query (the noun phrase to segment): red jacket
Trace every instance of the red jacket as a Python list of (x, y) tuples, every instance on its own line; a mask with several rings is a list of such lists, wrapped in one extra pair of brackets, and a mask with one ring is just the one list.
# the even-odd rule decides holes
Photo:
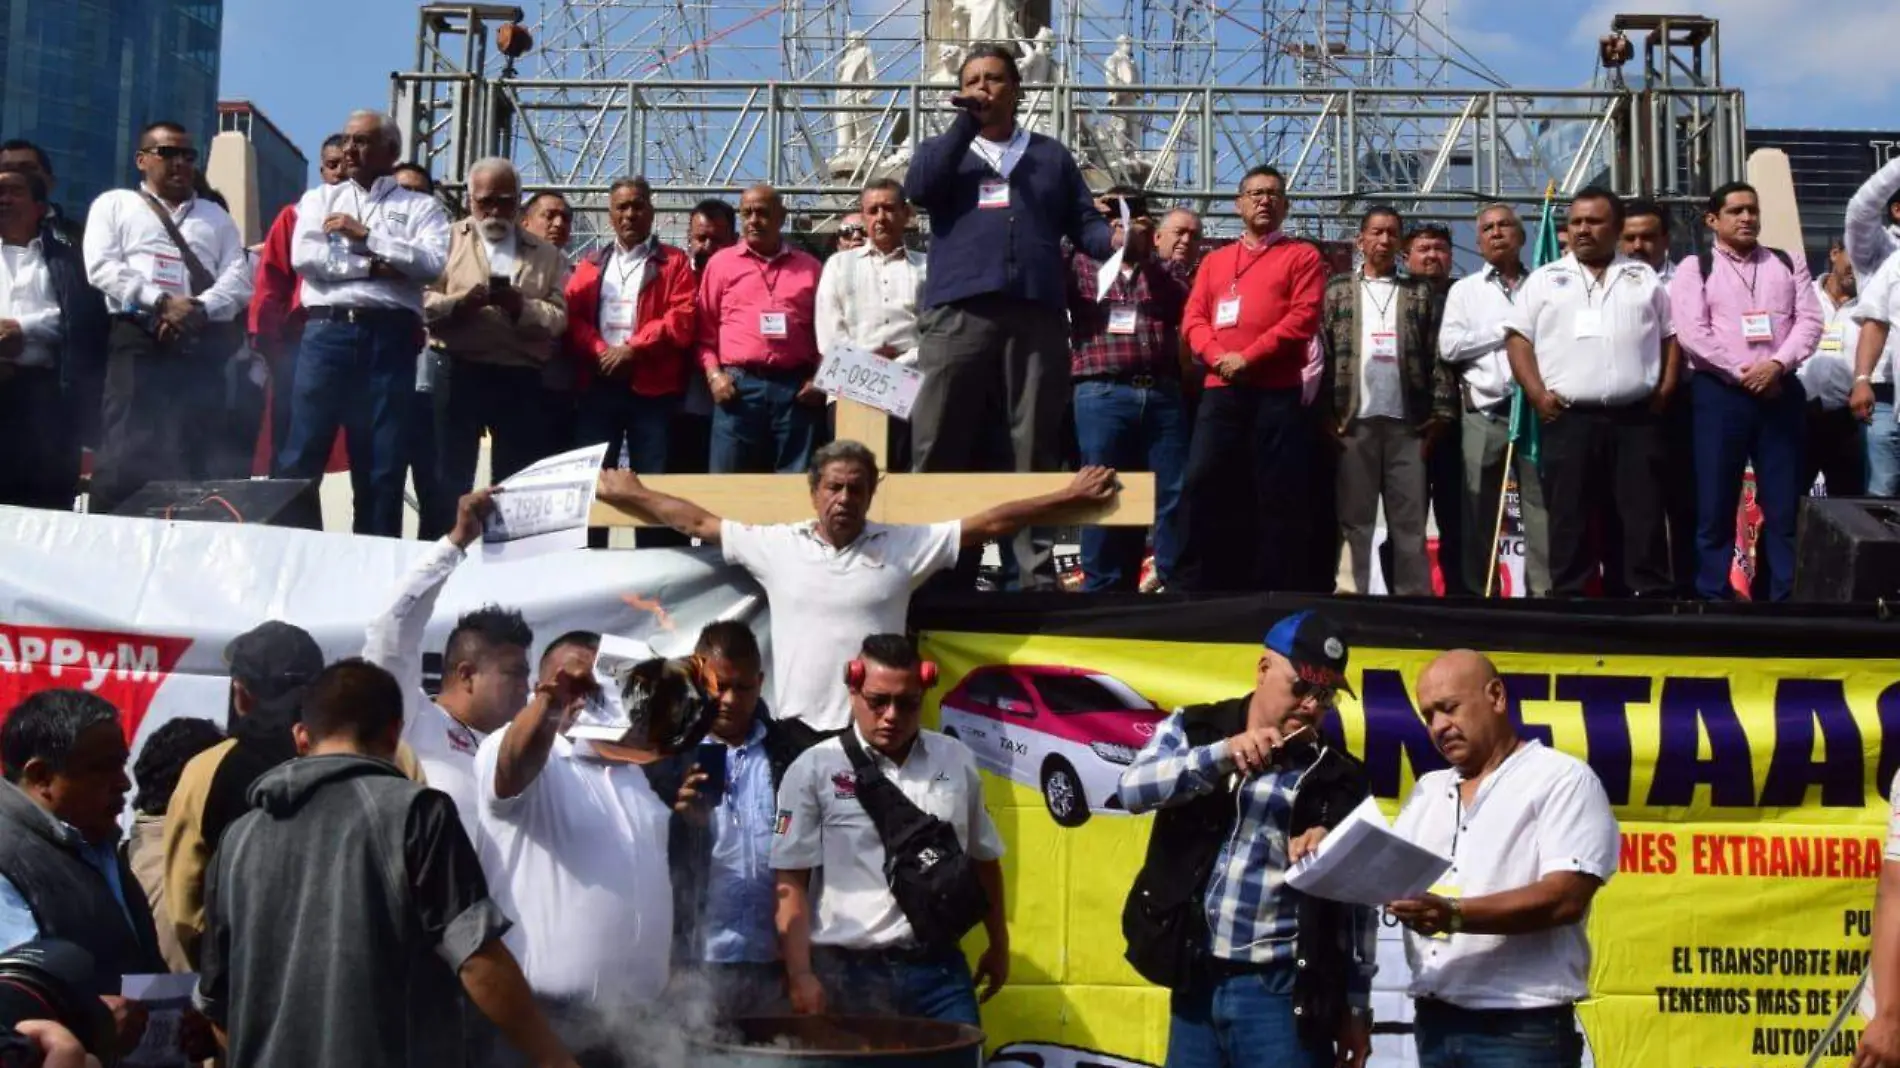
[(274, 360), (282, 350), (295, 343), (301, 328), (300, 280), (291, 264), (291, 252), (298, 216), (297, 205), (293, 203), (282, 210), (273, 222), (262, 246), (248, 318), (249, 333), (256, 338), (261, 350)]
[[(677, 395), (684, 392), (696, 327), (696, 276), (689, 257), (679, 248), (656, 242), (648, 259), (636, 309), (637, 328), (628, 342), (634, 357), (611, 377), (625, 382), (636, 395), (654, 397)], [(612, 253), (612, 245), (590, 252), (574, 269), (565, 289), (568, 312), (564, 350), (577, 366), (577, 386), (585, 389), (600, 375), (598, 359), (609, 347), (598, 330), (603, 266)]]

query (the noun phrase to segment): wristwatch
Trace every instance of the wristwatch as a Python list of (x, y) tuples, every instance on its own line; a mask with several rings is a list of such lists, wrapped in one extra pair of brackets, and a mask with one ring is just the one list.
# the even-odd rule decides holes
[(1445, 929), (1448, 934), (1460, 934), (1464, 928), (1464, 917), (1461, 904), (1458, 900), (1453, 899), (1448, 902), (1450, 912)]
[(1871, 374), (1857, 374), (1854, 379), (1855, 384), (1864, 383), (1871, 384)]

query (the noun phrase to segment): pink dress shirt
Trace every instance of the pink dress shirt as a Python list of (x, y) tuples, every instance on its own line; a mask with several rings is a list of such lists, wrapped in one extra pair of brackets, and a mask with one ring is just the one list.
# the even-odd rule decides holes
[[(701, 273), (698, 301), (697, 359), (707, 374), (721, 367), (780, 372), (815, 371), (821, 361), (815, 334), (815, 301), (822, 270), (819, 260), (786, 244), (769, 260), (742, 242), (713, 254)], [(761, 315), (770, 312), (786, 316), (786, 337), (769, 339), (761, 334)]]
[[(1717, 242), (1708, 281), (1703, 281), (1699, 261), (1693, 255), (1680, 262), (1670, 286), (1670, 298), (1679, 342), (1692, 368), (1717, 374), (1727, 382), (1739, 382), (1746, 368), (1765, 359), (1774, 359), (1791, 373), (1814, 352), (1823, 329), (1823, 316), (1802, 254), (1792, 254), (1792, 272), (1766, 247), (1759, 246), (1746, 258)], [(1770, 338), (1751, 342), (1744, 338), (1743, 315), (1756, 311), (1770, 314)]]

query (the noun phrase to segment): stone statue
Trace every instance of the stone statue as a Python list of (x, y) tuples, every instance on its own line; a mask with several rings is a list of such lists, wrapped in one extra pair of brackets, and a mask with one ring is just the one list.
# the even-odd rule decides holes
[[(1132, 53), (1132, 38), (1125, 34), (1117, 37), (1115, 50), (1104, 63), (1105, 80), (1111, 88), (1133, 85), (1137, 82), (1138, 76)], [(1109, 143), (1117, 153), (1127, 153), (1134, 148), (1132, 116), (1114, 115), (1108, 118)], [(1138, 93), (1124, 91), (1111, 91), (1108, 95), (1109, 106), (1133, 106), (1139, 101)]]
[(1019, 41), (1021, 56), (1019, 67), (1023, 82), (1029, 84), (1049, 84), (1057, 81), (1057, 70), (1053, 55), (1055, 45), (1053, 31), (1046, 26), (1039, 30), (1033, 39)]
[[(836, 90), (835, 102), (841, 106), (866, 105), (874, 103), (875, 95), (871, 88), (876, 75), (874, 57), (863, 33), (853, 31), (846, 36), (846, 45), (837, 60), (836, 80), (853, 87)], [(875, 133), (876, 117), (873, 113), (840, 110), (834, 114), (834, 130), (836, 135), (838, 158), (842, 161), (860, 160), (870, 147), (870, 142)]]
[(956, 7), (966, 14), (968, 40), (972, 43), (984, 42), (999, 43), (1015, 41), (1021, 37), (1020, 0), (952, 0)]
[(963, 55), (962, 49), (954, 45), (945, 43), (938, 46), (936, 60), (936, 65), (929, 78), (932, 82), (956, 85), (960, 84), (960, 69)]

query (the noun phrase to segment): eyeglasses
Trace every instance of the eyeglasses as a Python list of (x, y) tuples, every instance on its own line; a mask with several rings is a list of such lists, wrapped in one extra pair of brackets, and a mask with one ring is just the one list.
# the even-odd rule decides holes
[(196, 163), (199, 158), (199, 153), (194, 147), (169, 146), (157, 146), (141, 149), (141, 153), (155, 155), (166, 162), (177, 162)]
[(923, 700), (921, 695), (883, 694), (862, 693), (861, 695), (868, 706), (875, 711), (881, 711), (894, 705), (898, 711), (907, 714), (921, 710)]
[(1238, 199), (1245, 201), (1282, 201), (1286, 199), (1286, 195), (1283, 191), (1275, 190), (1249, 190), (1240, 192)]
[(850, 238), (855, 238), (864, 237), (867, 232), (866, 228), (862, 226), (846, 226), (840, 228), (838, 232), (841, 237)]

